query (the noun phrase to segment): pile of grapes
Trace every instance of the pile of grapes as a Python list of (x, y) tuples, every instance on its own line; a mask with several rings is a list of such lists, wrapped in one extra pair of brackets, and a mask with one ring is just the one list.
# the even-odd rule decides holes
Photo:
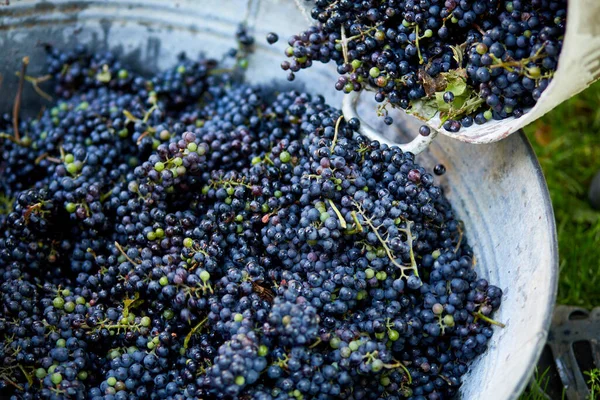
[(461, 128), (514, 116), (518, 117), (535, 104), (549, 84), (557, 67), (566, 25), (567, 0), (315, 0), (311, 15), (317, 23), (306, 31), (289, 39), (285, 54), (292, 60), (283, 62), (281, 68), (290, 71), (288, 79), (293, 79), (295, 72), (311, 66), (313, 62), (335, 62), (340, 76), (335, 85), (336, 89), (348, 93), (366, 88), (375, 90), (375, 100), (380, 103), (378, 114), (386, 116), (385, 122), (391, 125), (392, 119), (387, 115), (388, 107), (399, 107), (424, 120), (428, 120), (438, 113), (444, 129), (457, 133)]
[(477, 277), (474, 257), (454, 212), (430, 173), (416, 163), (412, 154), (368, 140), (357, 133), (358, 120), (346, 120), (320, 97), (296, 92), (275, 93), (241, 83), (237, 68), (206, 59), (191, 60), (182, 55), (174, 67), (147, 79), (127, 68), (111, 54), (90, 54), (79, 47), (70, 53), (49, 49), (48, 73), (54, 78), (56, 103), (33, 119), (2, 117), (0, 127), (0, 397), (15, 399), (396, 399), (449, 399), (457, 393), (471, 361), (485, 351), (496, 323), (491, 316), (501, 303), (502, 290)]

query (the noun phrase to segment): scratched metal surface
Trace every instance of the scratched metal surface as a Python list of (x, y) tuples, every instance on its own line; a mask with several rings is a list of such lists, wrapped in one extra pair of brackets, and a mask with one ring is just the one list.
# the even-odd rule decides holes
[[(431, 166), (438, 162), (444, 163), (449, 171), (439, 180), (466, 226), (468, 240), (475, 248), (478, 272), (504, 290), (503, 306), (494, 317), (508, 325), (503, 329), (497, 328), (488, 352), (476, 361), (465, 378), (461, 393), (463, 399), (515, 399), (525, 386), (545, 342), (555, 300), (558, 271), (556, 235), (552, 209), (544, 179), (532, 149), (523, 134), (519, 133), (501, 142), (487, 145), (471, 145), (440, 136), (427, 151), (418, 156), (421, 163)], [(96, 49), (113, 49), (140, 69), (151, 71), (169, 66), (181, 50), (195, 56), (202, 51), (217, 58), (231, 45), (236, 25), (246, 14), (246, 0), (220, 0), (56, 1), (12, 0), (10, 6), (0, 6), (0, 73), (5, 77), (0, 96), (0, 112), (9, 112), (16, 87), (15, 73), (23, 56), (31, 56), (29, 74), (41, 75), (41, 64), (44, 60), (43, 42), (65, 47), (84, 42)], [(341, 95), (332, 88), (336, 72), (322, 65), (297, 74), (297, 82), (289, 83), (279, 68), (286, 37), (306, 26), (306, 21), (290, 0), (263, 0), (259, 7), (253, 6), (249, 21), (256, 26), (257, 50), (251, 58), (247, 78), (251, 82), (267, 85), (276, 85), (282, 89), (302, 88), (323, 94), (331, 104), (341, 104)], [(393, 135), (403, 136), (419, 125), (414, 121), (397, 118), (394, 127), (384, 127)], [(42, 100), (28, 87), (25, 93), (26, 112), (36, 114)], [(264, 38), (267, 31), (279, 32), (281, 39), (276, 46), (268, 46)], [(358, 109), (366, 119), (374, 115), (372, 105), (365, 103)]]

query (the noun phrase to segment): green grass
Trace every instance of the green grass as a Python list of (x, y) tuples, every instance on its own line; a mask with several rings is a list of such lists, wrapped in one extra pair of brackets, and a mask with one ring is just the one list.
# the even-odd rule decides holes
[[(588, 202), (588, 190), (591, 180), (600, 169), (600, 81), (585, 91), (559, 106), (544, 117), (527, 127), (525, 131), (533, 146), (541, 164), (549, 189), (555, 214), (558, 234), (560, 269), (559, 274), (558, 303), (579, 306), (590, 309), (600, 305), (600, 227), (600, 212), (592, 209)], [(520, 400), (545, 400), (543, 393), (549, 378), (546, 373), (540, 373), (536, 370), (532, 386), (521, 395)], [(592, 400), (600, 391), (600, 371), (596, 370), (586, 372), (593, 393)]]
[(590, 207), (587, 199), (589, 183), (600, 168), (600, 81), (583, 92), (558, 107), (541, 119), (525, 129), (539, 159), (549, 187), (557, 223), (560, 265), (558, 303), (592, 308), (600, 305), (600, 213)]

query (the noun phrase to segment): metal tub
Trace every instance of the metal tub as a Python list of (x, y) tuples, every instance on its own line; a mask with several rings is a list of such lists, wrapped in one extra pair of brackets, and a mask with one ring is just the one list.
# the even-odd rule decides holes
[[(476, 252), (478, 273), (503, 289), (504, 295), (502, 307), (493, 317), (507, 325), (504, 329), (496, 327), (489, 350), (472, 364), (470, 371), (464, 378), (461, 391), (463, 399), (515, 399), (525, 387), (546, 340), (556, 294), (558, 271), (558, 256), (554, 217), (546, 185), (540, 167), (526, 138), (520, 132), (498, 143), (487, 145), (472, 145), (439, 136), (427, 151), (417, 157), (421, 163), (430, 166), (442, 162), (449, 171), (439, 180), (466, 226), (467, 237)], [(71, 47), (80, 42), (97, 49), (111, 48), (139, 69), (151, 71), (169, 66), (182, 50), (193, 56), (201, 52), (217, 57), (234, 45), (233, 36), (238, 22), (245, 18), (247, 5), (243, 0), (218, 0), (57, 1), (11, 0), (10, 5), (0, 5), (0, 72), (4, 77), (0, 102), (0, 112), (9, 112), (17, 85), (16, 72), (23, 56), (30, 56), (29, 75), (41, 75), (45, 55), (42, 43), (50, 43), (59, 47)], [(341, 106), (341, 94), (332, 88), (337, 74), (330, 66), (316, 65), (311, 70), (299, 72), (294, 83), (287, 82), (280, 68), (286, 37), (306, 27), (306, 22), (291, 0), (264, 0), (251, 8), (249, 22), (255, 26), (257, 43), (255, 55), (251, 56), (247, 78), (250, 82), (277, 86), (281, 89), (299, 88), (324, 95), (331, 104)], [(27, 84), (25, 92), (24, 113), (36, 114), (42, 101)], [(417, 122), (406, 120), (397, 123), (390, 134), (403, 135), (407, 132), (416, 132)], [(274, 46), (269, 46), (264, 38), (268, 31), (276, 31), (282, 39)], [(361, 105), (361, 116), (374, 122), (375, 114), (369, 105)]]

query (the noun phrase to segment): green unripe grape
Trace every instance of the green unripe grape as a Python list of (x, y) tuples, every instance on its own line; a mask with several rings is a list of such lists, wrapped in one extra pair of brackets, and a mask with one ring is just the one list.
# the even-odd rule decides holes
[(147, 316), (146, 316), (141, 319), (140, 324), (144, 327), (149, 327), (151, 323), (151, 319)]
[(187, 248), (188, 248), (192, 247), (193, 243), (193, 240), (190, 238), (185, 238), (183, 241), (183, 245)]
[(374, 38), (378, 41), (384, 41), (385, 39), (385, 32), (380, 30), (374, 34)]
[(67, 212), (72, 213), (76, 211), (77, 205), (75, 203), (71, 203), (71, 202), (66, 204), (65, 208)]
[(383, 361), (379, 359), (375, 359), (377, 360), (374, 360), (371, 366), (371, 368), (373, 372), (378, 372), (382, 370), (383, 368)]
[(150, 341), (147, 343), (147, 347), (150, 351), (151, 350), (155, 348), (155, 346), (154, 342)]
[(488, 46), (487, 45), (483, 43), (478, 43), (476, 47), (476, 52), (481, 55), (482, 55), (486, 54), (488, 50)]
[(234, 316), (234, 321), (237, 322), (241, 322), (243, 319), (243, 315), (239, 313), (236, 313)]
[(343, 347), (340, 351), (340, 355), (344, 358), (349, 358), (352, 353), (351, 349), (348, 347)]
[(182, 74), (183, 74), (187, 71), (186, 70), (185, 66), (181, 65), (177, 67), (177, 73)]
[(351, 64), (354, 71), (362, 66), (362, 62), (359, 60), (356, 59), (351, 62)]
[(377, 78), (380, 74), (381, 73), (380, 69), (376, 67), (372, 67), (369, 71), (369, 75), (373, 78)]
[(444, 315), (443, 321), (444, 325), (448, 326), (449, 327), (453, 327), (455, 323), (454, 319), (452, 315), (446, 315), (445, 317)]
[(87, 379), (88, 375), (89, 374), (85, 371), (80, 371), (77, 376), (77, 377), (79, 380), (83, 380)]
[(64, 306), (65, 311), (70, 313), (74, 311), (75, 307), (75, 303), (71, 302), (67, 302)]
[(48, 369), (48, 373), (50, 374), (54, 373), (54, 372), (56, 369), (57, 365), (55, 364), (51, 365)]
[(245, 378), (242, 376), (237, 376), (235, 379), (235, 381), (236, 385), (241, 386), (245, 384)]
[(65, 163), (73, 163), (75, 161), (74, 156), (73, 154), (68, 154), (66, 155), (65, 156)]
[(540, 77), (541, 75), (541, 70), (539, 67), (535, 66), (527, 69), (528, 72), (531, 77), (536, 78)]
[(385, 387), (386, 386), (390, 385), (391, 381), (389, 377), (385, 376), (380, 379), (380, 384)]
[(73, 174), (77, 173), (78, 169), (76, 164), (72, 162), (73, 163), (68, 163), (66, 166), (67, 171), (71, 174)]
[(359, 342), (357, 341), (354, 341), (350, 342), (348, 347), (353, 351), (357, 351), (359, 347)]
[[(249, 63), (248, 59), (244, 58), (242, 59), (240, 59), (238, 63), (239, 66), (244, 69), (247, 69), (249, 65)], [(305, 61), (303, 62), (306, 62), (306, 57), (304, 57)]]
[(163, 313), (163, 317), (168, 320), (172, 319), (174, 316), (174, 312), (171, 310), (165, 310)]
[(159, 138), (164, 141), (170, 139), (170, 132), (167, 130), (162, 130), (159, 134)]
[(149, 231), (146, 236), (148, 240), (153, 241), (156, 239), (156, 235), (155, 232), (151, 231)]
[(166, 276), (162, 276), (159, 280), (159, 284), (162, 286), (164, 286), (168, 285), (169, 281), (168, 283), (168, 278)]
[(491, 110), (488, 110), (484, 112), (484, 118), (489, 121), (490, 120), (493, 118), (493, 115)]
[(202, 281), (206, 283), (210, 278), (210, 273), (207, 271), (204, 270), (200, 273), (200, 277)]
[(332, 338), (331, 338), (329, 343), (332, 348), (335, 349), (339, 348), (341, 341), (339, 338), (335, 337), (334, 337)]
[(290, 161), (291, 160), (291, 156), (289, 152), (285, 151), (282, 151), (279, 157), (281, 161), (282, 162), (286, 163)]
[(198, 147), (196, 143), (192, 142), (187, 145), (187, 149), (192, 152), (194, 152), (196, 151)]
[(263, 357), (265, 357), (268, 353), (268, 347), (265, 345), (260, 345), (258, 351), (258, 356)]
[(433, 35), (433, 31), (430, 29), (426, 29), (424, 33), (424, 37), (429, 38), (431, 38)]
[(46, 377), (47, 373), (47, 371), (43, 368), (38, 368), (35, 372), (35, 376), (40, 380)]
[(61, 297), (55, 297), (53, 301), (53, 306), (58, 309), (62, 309), (65, 303), (64, 299)]
[(117, 381), (115, 377), (109, 377), (107, 380), (107, 384), (110, 386), (115, 386), (115, 385)]
[(393, 329), (389, 329), (388, 332), (388, 336), (391, 341), (395, 341), (399, 339), (399, 332)]
[(156, 236), (159, 238), (163, 238), (165, 234), (163, 229), (161, 228), (157, 228), (155, 231)]
[(331, 217), (331, 216), (328, 212), (324, 212), (320, 214), (320, 220), (321, 222), (325, 222), (327, 219)]
[(51, 377), (51, 380), (53, 384), (57, 385), (61, 383), (62, 381), (62, 375), (59, 373), (53, 373)]
[(365, 274), (367, 279), (370, 279), (374, 277), (375, 275), (375, 271), (373, 269), (369, 268), (365, 270)]

